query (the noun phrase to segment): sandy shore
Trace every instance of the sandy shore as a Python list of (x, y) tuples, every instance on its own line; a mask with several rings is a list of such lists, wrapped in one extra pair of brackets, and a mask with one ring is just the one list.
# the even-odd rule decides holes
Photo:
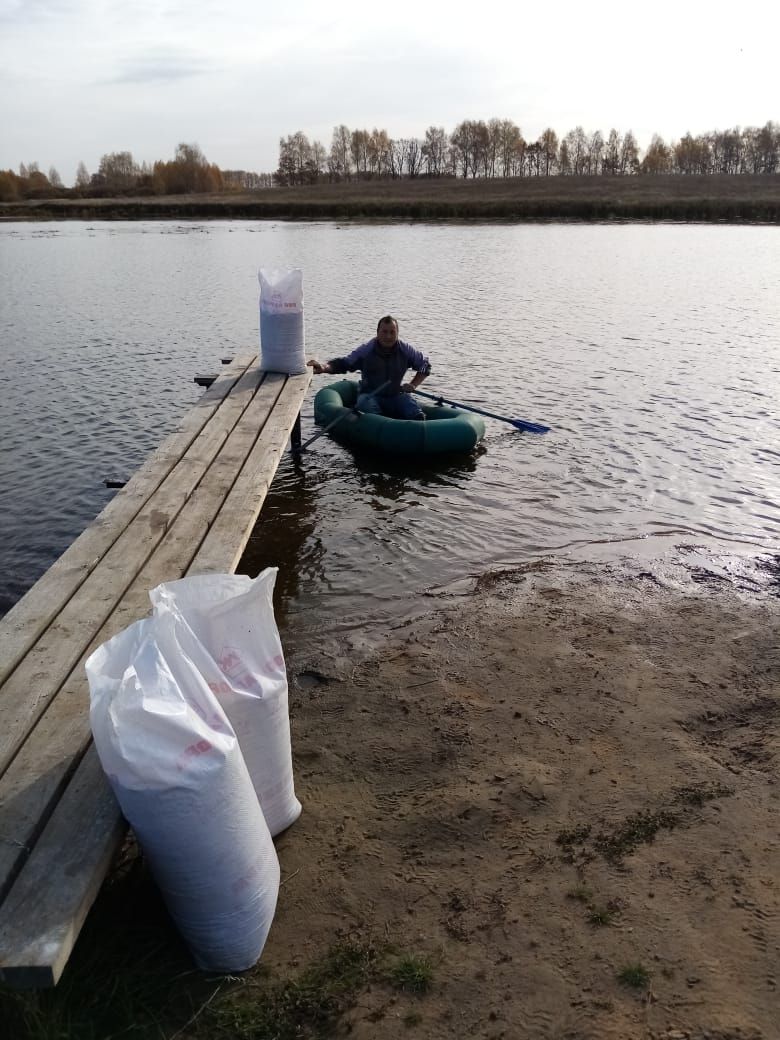
[(468, 589), (431, 598), (428, 614), (384, 634), (379, 646), (361, 658), (325, 641), (290, 656), (293, 745), (303, 816), (278, 842), (284, 882), (264, 964), (277, 978), (295, 975), (345, 935), (397, 945), (431, 959), (431, 990), (420, 998), (377, 985), (366, 988), (340, 1023), (354, 1037), (646, 1038), (740, 1040), (780, 1037), (780, 869), (777, 772), (780, 657), (780, 557), (704, 564), (691, 547), (681, 546), (661, 563), (541, 563), (480, 578)]

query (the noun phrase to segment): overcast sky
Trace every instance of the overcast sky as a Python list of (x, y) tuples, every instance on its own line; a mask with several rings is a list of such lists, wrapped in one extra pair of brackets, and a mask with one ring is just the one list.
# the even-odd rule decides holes
[(528, 139), (533, 140), (549, 125), (561, 136), (580, 123), (587, 132), (632, 129), (643, 149), (655, 131), (671, 142), (684, 134), (780, 121), (780, 4), (775, 1), (661, 0), (638, 6), (626, 0), (560, 0), (553, 4), (487, 0), (459, 5), (456, 0), (399, 0), (376, 6), (368, 0), (235, 0), (230, 4), (216, 0), (0, 0), (0, 169), (36, 161), (44, 172), (55, 165), (64, 183), (72, 185), (80, 159), (94, 173), (104, 152), (130, 151), (137, 162), (172, 158), (178, 142), (197, 143), (209, 160), (224, 169), (271, 171), (277, 166), (279, 137), (299, 130), (329, 148), (334, 125), (386, 129), (391, 137), (422, 136), (430, 124), (452, 130), (462, 119), (510, 118)]

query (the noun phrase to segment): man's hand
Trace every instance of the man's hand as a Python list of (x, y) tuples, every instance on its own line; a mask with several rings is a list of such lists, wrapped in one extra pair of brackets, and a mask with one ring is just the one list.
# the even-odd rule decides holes
[(307, 366), (312, 367), (315, 374), (321, 374), (329, 371), (329, 367), (327, 363), (324, 365), (318, 362), (317, 360), (312, 359), (307, 362)]
[(418, 388), (417, 387), (418, 384), (413, 381), (410, 381), (401, 385), (400, 390), (403, 393), (411, 393)]

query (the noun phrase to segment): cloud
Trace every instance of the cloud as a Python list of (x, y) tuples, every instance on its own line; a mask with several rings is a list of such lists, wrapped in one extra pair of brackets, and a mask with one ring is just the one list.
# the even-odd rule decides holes
[(176, 81), (211, 73), (213, 69), (211, 63), (207, 60), (189, 55), (164, 52), (159, 54), (121, 60), (118, 70), (102, 82), (109, 84), (130, 84), (134, 85)]
[(0, 24), (5, 26), (29, 23), (36, 23), (49, 19), (56, 19), (77, 11), (82, 5), (76, 0), (0, 0)]

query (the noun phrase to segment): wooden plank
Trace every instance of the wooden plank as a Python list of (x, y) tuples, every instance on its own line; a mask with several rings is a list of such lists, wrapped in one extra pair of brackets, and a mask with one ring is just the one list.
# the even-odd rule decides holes
[[(53, 818), (0, 911), (0, 980), (17, 988), (53, 986), (60, 977), (83, 923), (127, 829), (93, 746), (84, 757)], [(89, 873), (84, 872), (85, 860), (90, 864)]]
[[(0, 914), (0, 935), (16, 937), (12, 964), (5, 958), (5, 979), (15, 985), (51, 985), (56, 981), (68, 957), (96, 889), (121, 838), (124, 823), (114, 802), (113, 817), (109, 808), (113, 800), (102, 774), (79, 786), (79, 775), (96, 753), (90, 745), (75, 777), (52, 813), (44, 832), (22, 869)], [(147, 563), (111, 619), (111, 627), (120, 630), (127, 621), (124, 613), (137, 614), (141, 600), (148, 607), (147, 590), (161, 581), (184, 573), (187, 558), (199, 558), (198, 542), (208, 528), (208, 518), (218, 511), (225, 496), (233, 526), (224, 531), (231, 545), (244, 545), (278, 461), (312, 376), (294, 381), (268, 376), (201, 485), (180, 512), (167, 535)], [(66, 749), (89, 741), (86, 684), (81, 661), (0, 783), (0, 807), (13, 805), (17, 824), (23, 814), (18, 809), (25, 797), (33, 815), (47, 799), (42, 789), (59, 769), (62, 784), (72, 766)], [(55, 869), (61, 843), (74, 831), (72, 799), (82, 808), (75, 818), (103, 819), (103, 830), (90, 828), (86, 843), (81, 844), (78, 859), (69, 869), (69, 881), (60, 898), (50, 897), (38, 936), (20, 947), (19, 942), (31, 933), (23, 915), (24, 893), (33, 892)], [(262, 452), (268, 447), (276, 456), (260, 478), (262, 491), (250, 493), (252, 474), (262, 473)], [(29, 779), (33, 762), (39, 765), (39, 780), (31, 797)], [(223, 556), (240, 559), (240, 552), (228, 547)], [(247, 457), (255, 460), (250, 468), (240, 462)], [(103, 631), (93, 642), (103, 642)], [(56, 780), (51, 800), (58, 794)]]
[[(270, 415), (269, 427), (277, 428), (277, 399), (285, 384), (285, 376), (268, 375), (194, 495), (188, 500), (163, 540), (140, 571), (115, 610), (93, 638), (0, 780), (0, 834), (5, 840), (0, 845), (0, 898), (10, 888), (43, 824), (52, 811), (73, 767), (90, 740), (88, 712), (89, 697), (84, 668), (85, 659), (93, 649), (149, 611), (148, 591), (162, 581), (183, 576), (224, 500), (229, 495), (247, 455), (255, 444)], [(240, 526), (224, 532), (230, 546), (245, 541), (248, 536)], [(254, 523), (254, 516), (247, 513), (245, 524)], [(234, 556), (235, 550), (228, 548), (227, 555)]]
[(251, 355), (244, 355), (223, 371), (212, 386), (184, 416), (179, 426), (152, 454), (98, 516), (5, 616), (0, 622), (0, 685), (17, 664), (100, 561), (126, 527), (129, 516), (135, 516), (167, 476), (254, 359)]
[[(305, 374), (288, 378), (275, 412), (274, 423), (264, 427), (245, 463), (231, 494), (222, 507), (188, 573), (231, 572), (235, 571), (255, 523), (303, 402), (313, 374), (308, 369)], [(230, 533), (238, 530), (244, 533), (238, 542)]]
[(5, 769), (74, 666), (94, 642), (95, 633), (100, 630), (183, 506), (195, 491), (254, 395), (258, 382), (266, 377), (255, 368), (246, 371), (228, 397), (199, 434), (163, 483), (152, 495), (104, 556), (99, 567), (92, 571), (0, 688), (0, 706), (5, 724), (0, 732), (0, 773)]

